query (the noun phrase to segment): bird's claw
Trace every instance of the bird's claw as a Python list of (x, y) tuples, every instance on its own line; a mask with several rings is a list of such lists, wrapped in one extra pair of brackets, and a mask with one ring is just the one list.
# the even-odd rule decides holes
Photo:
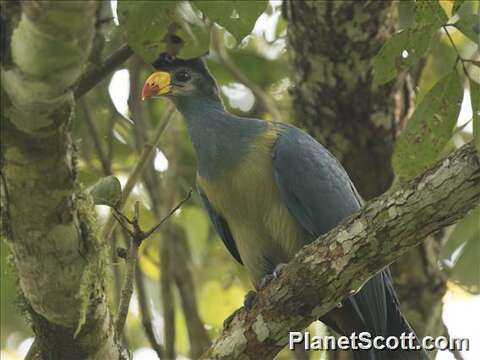
[(273, 274), (274, 278), (277, 279), (280, 275), (283, 270), (287, 265), (288, 264), (283, 263), (279, 263), (275, 268)]
[(247, 311), (250, 311), (252, 308), (255, 302), (257, 294), (255, 291), (251, 290), (245, 295), (244, 300), (244, 306)]
[(259, 289), (263, 289), (267, 285), (273, 280), (276, 279), (278, 279), (281, 273), (286, 266), (286, 264), (282, 263), (277, 265), (272, 273), (273, 274), (268, 274), (262, 278), (259, 285)]
[(268, 274), (262, 278), (259, 285), (259, 289), (263, 289), (264, 288), (275, 278), (274, 274)]

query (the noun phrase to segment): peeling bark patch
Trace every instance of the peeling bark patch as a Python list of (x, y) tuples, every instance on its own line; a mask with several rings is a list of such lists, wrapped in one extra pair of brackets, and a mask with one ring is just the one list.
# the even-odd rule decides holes
[(215, 353), (220, 357), (228, 358), (230, 356), (238, 356), (241, 352), (246, 347), (247, 341), (245, 334), (244, 335), (245, 330), (242, 326), (243, 322), (236, 322), (234, 327), (229, 334), (229, 336), (220, 341), (215, 344)]
[(253, 330), (257, 336), (257, 338), (259, 342), (263, 342), (269, 335), (269, 331), (267, 326), (263, 319), (262, 315), (260, 315), (254, 323), (252, 327)]

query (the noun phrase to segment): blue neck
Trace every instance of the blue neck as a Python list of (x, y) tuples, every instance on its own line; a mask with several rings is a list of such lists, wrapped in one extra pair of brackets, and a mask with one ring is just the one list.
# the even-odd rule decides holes
[(238, 117), (226, 112), (220, 99), (215, 96), (191, 96), (189, 97), (177, 97), (172, 99), (176, 106), (185, 118), (190, 136), (197, 156), (199, 174), (207, 180), (214, 180), (233, 167), (247, 155), (250, 146), (260, 132), (267, 127), (264, 121), (252, 120)]

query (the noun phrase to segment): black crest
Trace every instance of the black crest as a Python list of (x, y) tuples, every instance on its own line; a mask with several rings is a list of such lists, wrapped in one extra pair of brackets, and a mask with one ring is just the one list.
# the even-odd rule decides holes
[(154, 70), (171, 72), (177, 69), (182, 68), (189, 68), (191, 71), (202, 75), (202, 79), (203, 78), (212, 86), (216, 89), (216, 83), (213, 77), (209, 71), (205, 63), (204, 59), (209, 52), (201, 56), (195, 58), (187, 59), (182, 59), (171, 55), (167, 53), (162, 53), (151, 65), (156, 69)]
[(190, 68), (194, 71), (210, 76), (210, 74), (207, 68), (203, 59), (206, 54), (196, 58), (186, 59), (182, 59), (171, 55), (167, 53), (162, 53), (151, 65), (157, 70), (171, 71), (177, 68), (184, 67)]

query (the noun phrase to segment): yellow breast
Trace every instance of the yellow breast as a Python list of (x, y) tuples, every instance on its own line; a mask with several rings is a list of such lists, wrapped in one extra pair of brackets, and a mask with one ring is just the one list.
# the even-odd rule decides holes
[(224, 217), (229, 226), (242, 260), (256, 286), (264, 275), (272, 272), (276, 265), (287, 262), (305, 243), (305, 234), (303, 230), (290, 214), (285, 206), (275, 182), (272, 164), (272, 149), (278, 136), (278, 130), (273, 127), (251, 146), (247, 155), (241, 162), (226, 174), (213, 182), (208, 182), (199, 175), (197, 180), (215, 210)]

